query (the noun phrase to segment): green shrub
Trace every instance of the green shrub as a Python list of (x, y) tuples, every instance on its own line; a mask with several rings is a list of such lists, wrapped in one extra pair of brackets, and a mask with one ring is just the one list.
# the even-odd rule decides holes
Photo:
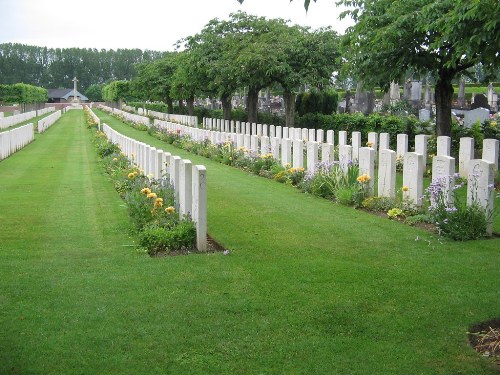
[(195, 248), (196, 240), (196, 229), (194, 223), (191, 221), (183, 220), (171, 229), (168, 229), (155, 223), (148, 224), (140, 233), (139, 238), (140, 245), (145, 248), (150, 255), (156, 255), (162, 252), (170, 253), (179, 251), (182, 252), (186, 252)]

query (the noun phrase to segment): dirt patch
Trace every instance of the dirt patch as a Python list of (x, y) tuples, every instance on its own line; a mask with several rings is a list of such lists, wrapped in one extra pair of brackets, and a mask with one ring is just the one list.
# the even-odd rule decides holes
[(175, 256), (195, 254), (205, 254), (210, 253), (223, 252), (224, 254), (229, 253), (229, 250), (225, 248), (214, 239), (207, 234), (207, 251), (202, 252), (195, 249), (185, 249), (177, 251), (165, 252), (159, 252), (153, 255), (149, 255), (153, 258), (158, 258), (171, 256)]
[(469, 343), (478, 353), (485, 357), (491, 358), (494, 364), (500, 367), (500, 318), (494, 318), (494, 319), (476, 324), (471, 327), (468, 333)]

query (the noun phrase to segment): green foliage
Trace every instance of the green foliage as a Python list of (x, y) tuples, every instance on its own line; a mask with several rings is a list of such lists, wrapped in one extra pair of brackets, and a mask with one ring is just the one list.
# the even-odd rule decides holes
[(102, 160), (105, 172), (110, 176), (118, 193), (124, 198), (128, 211), (139, 237), (140, 242), (151, 256), (164, 252), (185, 252), (195, 248), (196, 232), (195, 226), (189, 217), (180, 218), (175, 208), (175, 195), (173, 187), (169, 182), (168, 177), (157, 180), (144, 176), (140, 170), (127, 159), (116, 144), (110, 143), (103, 132), (95, 132), (93, 142), (97, 151)]
[(494, 71), (500, 64), (498, 57), (498, 47), (500, 43), (500, 20), (490, 15), (500, 13), (500, 2), (493, 0), (475, 1), (435, 0), (415, 0), (400, 2), (389, 0), (366, 0), (362, 1), (340, 0), (337, 4), (353, 7), (342, 15), (351, 15), (356, 23), (345, 35), (343, 42), (344, 57), (348, 60), (352, 73), (370, 87), (380, 86), (386, 89), (391, 81), (401, 81), (409, 72), (416, 75), (432, 75), (435, 80), (437, 130), (437, 135), (450, 135), (451, 117), (450, 110), (453, 93), (452, 80), (460, 73), (480, 62), (489, 70)]
[(103, 100), (102, 89), (103, 91), (103, 85), (97, 84), (93, 84), (89, 86), (85, 92), (85, 96), (87, 96), (90, 101), (98, 102), (102, 102)]
[(126, 100), (130, 94), (130, 81), (113, 81), (103, 86), (102, 91), (102, 98), (107, 102), (118, 102), (122, 100)]
[(170, 230), (155, 223), (147, 225), (139, 235), (139, 242), (141, 246), (147, 249), (148, 254), (153, 255), (160, 253), (187, 252), (194, 249), (196, 240), (196, 227), (192, 221), (183, 221)]
[(9, 85), (0, 85), (0, 101), (6, 103), (20, 103), (24, 104), (39, 103), (45, 103), (48, 98), (46, 89), (40, 87), (36, 87), (28, 84), (20, 83)]
[(426, 192), (426, 196), (430, 203), (429, 210), (430, 217), (437, 227), (439, 234), (458, 241), (473, 240), (485, 237), (488, 223), (491, 218), (475, 199), (471, 204), (466, 204), (463, 200), (459, 200), (455, 191), (451, 192), (452, 198), (450, 204), (446, 190), (446, 177), (432, 182)]
[(336, 91), (332, 90), (318, 92), (314, 91), (302, 93), (297, 95), (296, 102), (296, 111), (299, 116), (303, 116), (309, 113), (320, 113), (326, 115), (330, 115), (336, 112), (337, 107), (338, 103), (338, 95)]
[(0, 84), (13, 84), (19, 82), (23, 82), (33, 85), (48, 88), (72, 87), (71, 78), (76, 76), (79, 81), (80, 92), (84, 92), (95, 84), (102, 84), (111, 80), (132, 80), (136, 74), (134, 65), (138, 63), (152, 61), (162, 57), (165, 52), (135, 49), (102, 50), (79, 48), (51, 48), (13, 43), (2, 43), (0, 47), (0, 65), (1, 69)]

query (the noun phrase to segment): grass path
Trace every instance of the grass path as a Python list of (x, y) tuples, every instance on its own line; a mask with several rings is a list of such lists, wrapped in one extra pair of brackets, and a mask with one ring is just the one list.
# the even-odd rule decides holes
[(494, 374), (496, 370), (467, 346), (465, 331), (474, 322), (500, 315), (500, 292), (493, 286), (500, 273), (497, 239), (465, 243), (440, 242), (425, 232), (299, 193), (294, 189), (185, 153), (103, 115), (104, 121), (119, 131), (208, 167), (209, 233), (232, 251), (230, 255), (214, 254), (152, 259), (135, 251), (127, 234), (130, 225), (118, 196), (100, 170), (80, 111), (71, 111), (32, 144), (0, 163), (0, 364), (1, 374), (220, 374)]

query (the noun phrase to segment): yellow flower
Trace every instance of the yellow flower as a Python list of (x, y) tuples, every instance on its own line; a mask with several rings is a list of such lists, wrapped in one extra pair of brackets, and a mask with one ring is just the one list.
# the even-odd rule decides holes
[(114, 162), (118, 161), (118, 160), (116, 157), (111, 160)]
[(159, 208), (163, 206), (163, 199), (161, 198), (156, 198), (154, 205), (155, 208)]
[(409, 191), (409, 187), (407, 186), (403, 186), (402, 189), (403, 192), (405, 192)]
[(371, 147), (375, 144), (373, 142), (369, 141), (367, 142), (366, 143), (366, 144), (367, 147)]
[(370, 181), (371, 177), (367, 174), (362, 174), (364, 175), (360, 175), (357, 179), (358, 182), (360, 183), (364, 183)]
[(166, 208), (165, 211), (166, 212), (169, 214), (171, 214), (175, 212), (175, 208), (171, 206), (170, 206)]
[(133, 179), (136, 175), (136, 174), (132, 172), (128, 174), (128, 178), (131, 179)]
[(156, 193), (152, 192), (147, 194), (147, 198), (155, 198), (157, 197)]
[(151, 192), (152, 191), (148, 188), (146, 187), (142, 189), (141, 192), (141, 193), (146, 194), (150, 194)]

